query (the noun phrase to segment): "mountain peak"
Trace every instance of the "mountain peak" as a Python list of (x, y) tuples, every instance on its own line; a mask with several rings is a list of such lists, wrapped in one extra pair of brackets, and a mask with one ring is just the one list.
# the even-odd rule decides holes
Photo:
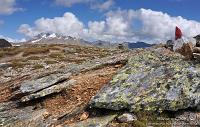
[(69, 36), (65, 36), (57, 33), (50, 33), (46, 32), (48, 33), (41, 33), (33, 37), (30, 41), (30, 42), (34, 43), (38, 42), (37, 43), (42, 41), (49, 40), (54, 40), (52, 39), (61, 40), (78, 40), (74, 37)]

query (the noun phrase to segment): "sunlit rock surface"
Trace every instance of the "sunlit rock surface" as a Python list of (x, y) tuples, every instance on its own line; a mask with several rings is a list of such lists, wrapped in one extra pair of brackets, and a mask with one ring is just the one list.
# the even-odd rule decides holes
[(195, 108), (200, 104), (200, 64), (196, 64), (186, 60), (180, 55), (163, 48), (159, 48), (155, 49), (152, 48), (139, 53), (135, 55), (130, 58), (127, 64), (106, 86), (102, 88), (98, 94), (94, 97), (90, 103), (90, 107), (111, 109), (114, 110), (127, 109), (130, 111), (137, 111), (141, 110), (154, 111), (160, 111), (167, 110), (176, 111), (179, 109), (185, 109), (190, 107)]

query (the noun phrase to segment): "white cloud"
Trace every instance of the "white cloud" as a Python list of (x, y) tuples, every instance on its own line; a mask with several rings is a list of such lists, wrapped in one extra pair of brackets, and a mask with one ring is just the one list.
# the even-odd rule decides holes
[(184, 36), (190, 37), (200, 34), (200, 22), (196, 22), (198, 21), (184, 19), (184, 18), (180, 16), (176, 17), (173, 17), (167, 14), (166, 13), (153, 11), (149, 9), (148, 10), (144, 9), (141, 9), (132, 13), (135, 13), (135, 18), (140, 20), (142, 23), (142, 28), (140, 32), (141, 34), (149, 36), (151, 38), (158, 38), (156, 39), (164, 40), (169, 39), (174, 37), (174, 32), (175, 26), (179, 26), (182, 29)]
[(123, 10), (117, 9), (119, 10), (107, 12), (105, 16), (105, 20), (99, 21), (89, 21), (86, 27), (74, 14), (70, 13), (66, 13), (61, 17), (56, 17), (52, 19), (45, 18), (41, 18), (35, 21), (35, 26), (30, 26), (26, 24), (21, 25), (18, 31), (28, 36), (33, 36), (41, 32), (55, 32), (60, 34), (73, 36), (91, 40), (98, 39), (113, 41), (146, 41), (152, 43), (158, 43), (170, 39), (174, 38), (174, 34), (175, 26), (179, 26), (182, 29), (184, 36), (191, 37), (200, 34), (200, 22), (185, 19), (179, 16), (177, 17), (173, 17), (165, 13), (161, 12), (153, 11), (149, 9), (129, 10)]
[(114, 0), (104, 0), (100, 1), (96, 0), (55, 0), (55, 3), (58, 5), (69, 7), (70, 7), (76, 4), (82, 4), (82, 3), (90, 5), (90, 8), (95, 9), (99, 9), (101, 11), (107, 10), (114, 5)]
[(95, 9), (99, 9), (101, 11), (107, 10), (114, 5), (114, 0), (108, 0), (102, 3), (98, 3), (97, 1), (97, 3), (92, 5), (91, 8)]
[(23, 24), (19, 27), (18, 31), (30, 37), (33, 36), (34, 36), (42, 32), (53, 32), (65, 35), (68, 35), (78, 37), (82, 35), (83, 34), (83, 30), (84, 26), (82, 22), (80, 22), (76, 16), (74, 14), (70, 13), (66, 13), (61, 17), (56, 17), (52, 19), (46, 18), (41, 18), (35, 21), (35, 25), (36, 26), (32, 27), (27, 24)]
[(0, 14), (7, 15), (14, 13), (16, 11), (22, 10), (22, 8), (17, 8), (16, 5), (16, 0), (0, 0), (0, 6), (1, 4), (0, 10)]
[(74, 5), (75, 4), (86, 3), (92, 1), (90, 0), (55, 0), (55, 3), (58, 5), (67, 6), (65, 7), (70, 7)]

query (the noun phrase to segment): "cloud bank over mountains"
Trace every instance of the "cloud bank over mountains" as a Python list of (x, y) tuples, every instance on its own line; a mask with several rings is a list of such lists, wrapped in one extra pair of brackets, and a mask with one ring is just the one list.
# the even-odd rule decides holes
[[(105, 20), (99, 21), (89, 21), (86, 25), (74, 14), (70, 12), (66, 12), (63, 16), (59, 17), (55, 17), (51, 19), (49, 18), (42, 18), (38, 19), (34, 22), (34, 26), (30, 26), (29, 24), (22, 24), (17, 31), (29, 37), (32, 37), (42, 32), (53, 32), (69, 36), (68, 35), (80, 38), (95, 40), (99, 39), (103, 40), (116, 41), (147, 41), (151, 43), (159, 42), (164, 41), (168, 39), (174, 38), (174, 32), (175, 26), (179, 26), (183, 30), (183, 34), (188, 37), (194, 36), (200, 33), (200, 22), (192, 20), (187, 20), (180, 16), (176, 17), (171, 16), (168, 14), (161, 12), (154, 11), (149, 9), (129, 10), (125, 10), (119, 9), (114, 11), (110, 11), (105, 14)], [(74, 0), (74, 2), (82, 2), (82, 0)], [(75, 3), (70, 3), (70, 2), (66, 5), (70, 6)], [(59, 1), (65, 1), (63, 0), (56, 0)], [(87, 0), (85, 1), (91, 1)]]

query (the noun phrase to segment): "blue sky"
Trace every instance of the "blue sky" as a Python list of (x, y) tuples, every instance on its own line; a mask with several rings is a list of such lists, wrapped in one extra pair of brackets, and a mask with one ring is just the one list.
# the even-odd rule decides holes
[[(56, 32), (61, 34), (74, 36), (91, 40), (98, 39), (116, 41), (136, 41), (140, 40), (149, 41), (159, 41), (169, 39), (173, 37), (174, 26), (178, 26), (182, 28), (186, 36), (193, 36), (196, 34), (200, 33), (200, 7), (199, 9), (200, 1), (198, 0), (97, 0), (27, 0), (1, 0), (0, 3), (4, 8), (0, 10), (0, 36), (2, 36), (16, 39), (29, 38), (41, 32)], [(39, 23), (34, 23), (43, 17), (45, 18)], [(163, 27), (165, 27), (159, 34), (155, 33)], [(54, 25), (56, 24), (60, 24), (58, 29)], [(62, 24), (66, 30), (61, 29)], [(56, 21), (55, 17), (61, 17)], [(66, 12), (70, 14), (63, 16)], [(26, 23), (26, 27), (21, 26)], [(46, 30), (47, 26), (49, 30)], [(74, 16), (75, 18), (69, 17)]]

